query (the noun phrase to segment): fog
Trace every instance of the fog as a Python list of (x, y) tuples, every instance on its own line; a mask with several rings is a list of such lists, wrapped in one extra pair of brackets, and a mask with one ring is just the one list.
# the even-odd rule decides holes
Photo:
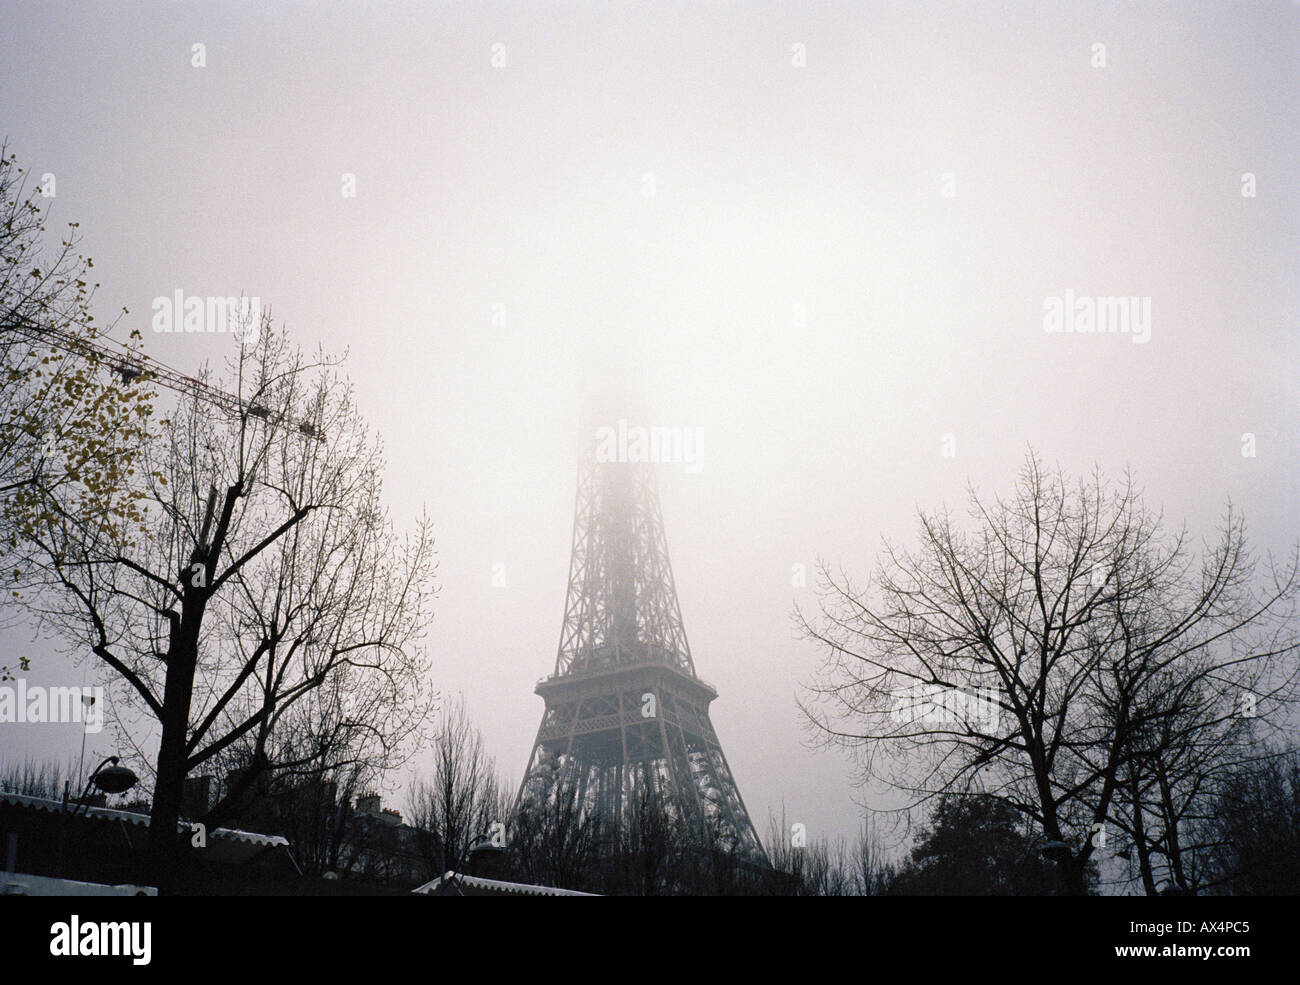
[[(659, 465), (662, 508), (681, 610), (698, 673), (720, 692), (710, 714), (757, 829), (782, 808), (813, 835), (851, 836), (861, 820), (846, 758), (810, 745), (794, 701), (821, 657), (792, 627), (794, 606), (816, 607), (816, 559), (867, 575), (884, 536), (908, 544), (918, 508), (962, 507), (967, 481), (988, 494), (1009, 490), (1029, 447), (1071, 472), (1134, 468), (1149, 503), (1208, 539), (1229, 499), (1247, 515), (1255, 547), (1285, 554), (1297, 538), (1297, 205), (1298, 7), (1290, 4), (1050, 5), (647, 4), (33, 5), (4, 2), (0, 52), (0, 127), (23, 166), (58, 179), (50, 229), (78, 220), (101, 283), (96, 309), (144, 332), (148, 353), (184, 373), (233, 355), (231, 336), (153, 333), (152, 300), (174, 294), (257, 296), (302, 345), (343, 352), (361, 411), (386, 442), (386, 497), (399, 524), (426, 508), (438, 523), (441, 591), (427, 641), (439, 691), (464, 694), (501, 771), (519, 781), (543, 710), (532, 686), (555, 666), (572, 536), (578, 443), (597, 393), (625, 393), (628, 420), (700, 434), (698, 462)], [(1149, 298), (1149, 334), (1045, 332), (1045, 303), (1065, 296)], [(6, 655), (32, 654), (31, 681), (91, 682), (90, 671), (20, 626), (5, 631)], [(78, 755), (82, 733), (73, 726), (0, 726), (5, 754)], [(87, 739), (87, 756), (117, 751), (109, 728)]]

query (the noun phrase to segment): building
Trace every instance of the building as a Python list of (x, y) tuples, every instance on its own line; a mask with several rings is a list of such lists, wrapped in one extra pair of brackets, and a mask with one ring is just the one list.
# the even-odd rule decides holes
[[(16, 894), (45, 895), (82, 895), (77, 886), (130, 887), (130, 895), (149, 890), (149, 814), (74, 803), (14, 793), (0, 793), (0, 843), (5, 859), (4, 883)], [(191, 847), (181, 885), (209, 886), (298, 875), (298, 869), (283, 837), (225, 828), (200, 831), (182, 820), (177, 833), (191, 838)], [(69, 882), (65, 892), (50, 892)]]

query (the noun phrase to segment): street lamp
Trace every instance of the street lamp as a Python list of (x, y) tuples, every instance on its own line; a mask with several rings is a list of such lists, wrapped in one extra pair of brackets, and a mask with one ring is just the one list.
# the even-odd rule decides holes
[[(119, 794), (133, 787), (139, 778), (128, 768), (119, 765), (120, 759), (116, 756), (109, 756), (92, 773), (88, 778), (86, 784), (71, 813), (74, 818), (81, 809), (89, 807), (85, 802), (92, 784), (108, 794)], [(68, 809), (68, 783), (66, 780), (60, 815), (58, 850), (56, 865), (56, 877), (62, 878)]]
[[(130, 769), (119, 765), (119, 757), (113, 756), (105, 760), (88, 779), (87, 787), (93, 784), (107, 794), (120, 794), (134, 786), (138, 778)], [(86, 794), (83, 790), (83, 799)]]

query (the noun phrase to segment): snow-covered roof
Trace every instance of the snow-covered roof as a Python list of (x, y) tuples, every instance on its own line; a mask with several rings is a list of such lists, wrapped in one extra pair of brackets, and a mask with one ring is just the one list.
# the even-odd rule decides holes
[(507, 895), (546, 896), (595, 896), (596, 894), (536, 885), (516, 883), (466, 875), (449, 871), (443, 875), (413, 890), (414, 894), (430, 895), (437, 893), (444, 885), (470, 888), (488, 892), (497, 892)]
[(22, 873), (0, 873), (0, 893), (7, 896), (15, 895), (34, 896), (158, 896), (156, 887), (130, 884), (112, 885), (33, 875)]
[[(216, 828), (206, 832), (209, 839), (232, 840), (255, 846), (269, 848), (289, 845), (288, 839), (279, 835), (268, 835), (227, 828)], [(148, 814), (84, 805), (76, 808), (77, 814), (112, 821), (116, 820), (135, 825), (148, 827), (150, 820)], [(0, 802), (59, 814), (62, 809), (62, 801), (0, 791)], [(191, 822), (183, 820), (178, 822), (178, 832), (188, 834), (191, 830)], [(70, 812), (74, 805), (70, 800), (69, 805)]]

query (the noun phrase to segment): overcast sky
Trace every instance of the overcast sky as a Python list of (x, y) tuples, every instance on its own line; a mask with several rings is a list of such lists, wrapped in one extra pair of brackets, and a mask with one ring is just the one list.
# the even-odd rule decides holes
[[(792, 566), (824, 558), (865, 575), (884, 535), (910, 543), (916, 507), (960, 506), (967, 478), (988, 493), (1009, 490), (1027, 446), (1070, 470), (1135, 468), (1151, 504), (1208, 537), (1228, 498), (1245, 511), (1256, 546), (1284, 553), (1297, 537), (1298, 174), (1300, 7), (1287, 2), (1214, 4), (685, 4), (681, 3), (0, 4), (0, 131), (26, 168), (57, 178), (51, 228), (77, 219), (101, 282), (101, 318), (126, 305), (155, 357), (186, 373), (231, 354), (232, 337), (149, 332), (155, 296), (256, 295), (299, 341), (344, 351), (362, 412), (387, 442), (387, 499), (400, 520), (427, 506), (439, 526), (441, 593), (429, 639), (439, 689), (463, 693), (504, 773), (519, 781), (543, 710), (531, 687), (554, 667), (568, 570), (580, 411), (597, 377), (620, 366), (651, 424), (703, 429), (701, 469), (660, 466), (664, 518), (685, 623), (699, 674), (718, 688), (712, 719), (759, 832), (782, 806), (812, 834), (851, 835), (858, 818), (844, 758), (808, 748), (793, 700), (820, 655), (793, 635), (791, 609), (815, 593), (792, 585)], [(1045, 332), (1044, 306), (1065, 296), (1149, 298), (1150, 336)], [(80, 749), (76, 726), (0, 726), (0, 748), (62, 756)], [(5, 651), (38, 655), (29, 682), (83, 679), (48, 647), (11, 631)], [(115, 752), (105, 731), (91, 751)]]

